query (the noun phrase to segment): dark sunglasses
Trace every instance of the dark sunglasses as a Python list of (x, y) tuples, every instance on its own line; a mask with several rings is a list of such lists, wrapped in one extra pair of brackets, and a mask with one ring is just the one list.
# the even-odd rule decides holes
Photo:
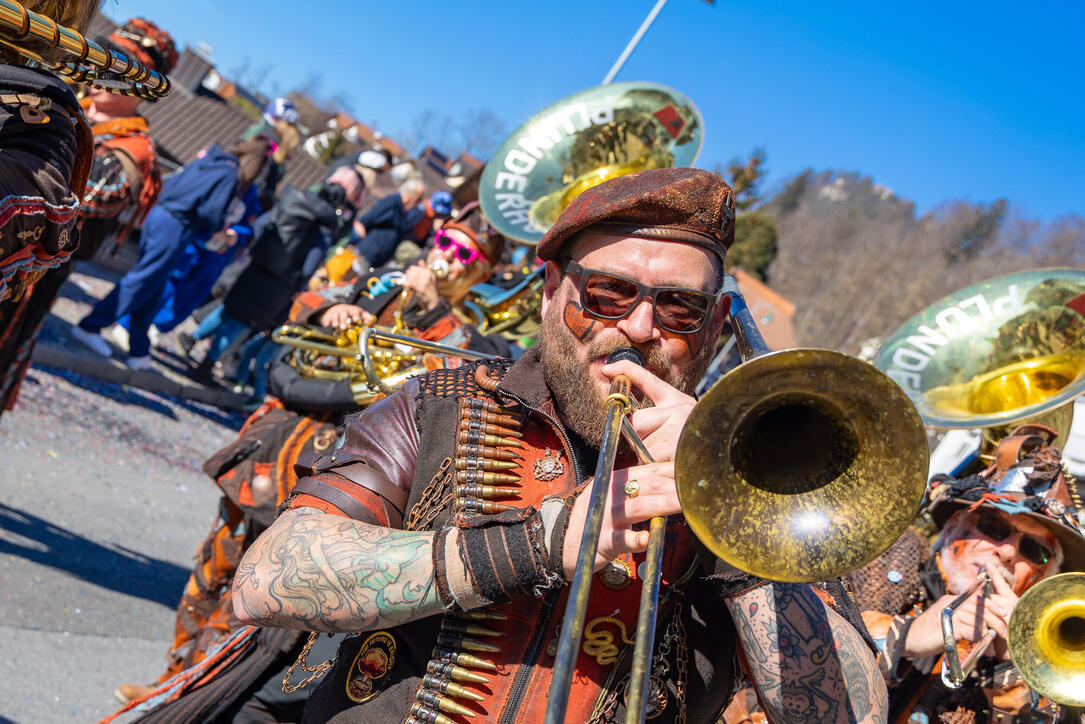
[(976, 530), (993, 541), (998, 542), (1003, 541), (1015, 533), (1019, 534), (1018, 550), (1023, 558), (1038, 566), (1044, 566), (1055, 556), (1054, 552), (1044, 543), (1015, 529), (1008, 523), (1002, 519), (991, 515), (980, 515), (975, 524)]
[(679, 334), (690, 334), (698, 332), (705, 324), (714, 306), (727, 296), (721, 291), (715, 295), (687, 288), (664, 286), (649, 286), (632, 279), (608, 272), (584, 268), (571, 259), (564, 262), (563, 271), (579, 277), (578, 290), (583, 308), (590, 314), (601, 319), (618, 320), (627, 317), (645, 297), (652, 299), (655, 320), (663, 330)]
[(479, 258), (483, 256), (478, 250), (470, 246), (464, 244), (456, 240), (449, 234), (443, 230), (437, 230), (435, 237), (435, 243), (438, 248), (442, 250), (454, 249), (454, 253), (457, 259), (465, 266), (469, 265)]

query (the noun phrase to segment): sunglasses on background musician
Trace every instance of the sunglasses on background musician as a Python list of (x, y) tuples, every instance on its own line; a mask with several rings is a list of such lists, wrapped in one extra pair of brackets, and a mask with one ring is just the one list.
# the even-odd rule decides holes
[(984, 513), (978, 517), (974, 524), (975, 529), (984, 536), (994, 542), (1000, 543), (1016, 533), (1020, 536), (1017, 548), (1022, 558), (1040, 567), (1046, 565), (1055, 555), (1054, 551), (1045, 543), (1016, 529), (1008, 522), (998, 517)]
[(460, 261), (465, 267), (484, 257), (481, 252), (473, 246), (458, 241), (447, 232), (442, 229), (437, 231), (435, 235), (435, 246), (443, 252), (453, 248), (456, 259)]
[(661, 329), (677, 334), (692, 334), (701, 330), (708, 319), (714, 307), (727, 297), (721, 290), (717, 295), (682, 287), (664, 286), (650, 286), (614, 273), (585, 268), (570, 259), (563, 263), (563, 272), (579, 277), (578, 289), (582, 307), (592, 316), (606, 320), (619, 320), (628, 316), (646, 296), (652, 300), (654, 317)]

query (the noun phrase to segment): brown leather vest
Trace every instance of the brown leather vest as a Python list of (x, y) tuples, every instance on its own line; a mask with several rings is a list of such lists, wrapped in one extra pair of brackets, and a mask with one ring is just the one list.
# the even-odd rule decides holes
[[(371, 722), (381, 721), (530, 722), (543, 719), (569, 586), (462, 615), (450, 613), (384, 631), (363, 633), (344, 642), (335, 666), (311, 697), (304, 721)], [(456, 370), (442, 370), (423, 378), (416, 413), (419, 454), (404, 527), (431, 530), (456, 522), (461, 514), (497, 512), (493, 505), (537, 508), (547, 495), (569, 496), (581, 489), (594, 464), (577, 449), (557, 418), (533, 353), (510, 369), (507, 363), (489, 363), (490, 378), (480, 378), (489, 391), (477, 385), (474, 365)], [(595, 573), (566, 716), (567, 722), (603, 721), (624, 709), (624, 697), (642, 583), (636, 572), (643, 555), (625, 556)], [(693, 666), (682, 623), (690, 612), (674, 605), (677, 593), (660, 610), (656, 639), (658, 721), (680, 720), (678, 698), (689, 688), (685, 679)], [(711, 708), (719, 711), (730, 695), (735, 672), (733, 627), (722, 602), (716, 599), (714, 628), (721, 626), (726, 635), (716, 641), (710, 673), (699, 677), (693, 689), (713, 688)], [(664, 590), (691, 572), (695, 562), (691, 536), (685, 524), (675, 520), (668, 526), (664, 562)], [(514, 436), (480, 437), (502, 431), (482, 428), (480, 408), (494, 409), (524, 417)], [(441, 664), (458, 659), (487, 682), (441, 679)], [(712, 721), (706, 709), (690, 719)]]

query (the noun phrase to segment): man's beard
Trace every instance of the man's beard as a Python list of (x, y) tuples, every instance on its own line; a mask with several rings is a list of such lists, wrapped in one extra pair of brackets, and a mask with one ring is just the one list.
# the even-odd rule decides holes
[[(600, 447), (606, 418), (604, 409), (605, 395), (599, 392), (590, 376), (590, 363), (622, 347), (632, 347), (643, 355), (648, 370), (683, 393), (692, 395), (711, 361), (715, 347), (705, 341), (684, 371), (678, 371), (673, 368), (658, 343), (638, 344), (627, 341), (594, 339), (588, 344), (585, 362), (578, 360), (579, 349), (570, 331), (565, 327), (560, 314), (552, 313), (543, 318), (539, 348), (544, 378), (553, 395), (564, 423), (594, 448)], [(639, 402), (641, 407), (652, 407), (652, 401), (645, 399)]]

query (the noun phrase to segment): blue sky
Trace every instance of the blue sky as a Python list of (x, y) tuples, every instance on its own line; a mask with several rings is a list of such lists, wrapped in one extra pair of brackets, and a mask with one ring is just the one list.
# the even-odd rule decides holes
[[(1085, 4), (1074, 2), (1017, 3), (991, 2), (832, 3), (670, 0), (616, 80), (648, 80), (672, 86), (697, 103), (705, 119), (705, 143), (697, 165), (708, 168), (761, 146), (767, 149), (770, 187), (807, 167), (860, 171), (912, 201), (924, 212), (951, 198), (983, 203), (1006, 196), (1023, 214), (1049, 220), (1068, 212), (1085, 213), (1085, 42)], [(143, 14), (172, 32), (179, 43), (210, 42), (221, 70), (269, 67), (280, 90), (293, 89), (320, 73), (323, 94), (345, 93), (359, 118), (395, 138), (426, 108), (455, 115), (464, 107), (490, 107), (511, 130), (533, 113), (567, 95), (600, 82), (655, 0), (582, 0), (578, 2), (413, 2), (330, 0), (301, 5), (283, 0), (107, 0), (104, 9), (114, 19)]]

